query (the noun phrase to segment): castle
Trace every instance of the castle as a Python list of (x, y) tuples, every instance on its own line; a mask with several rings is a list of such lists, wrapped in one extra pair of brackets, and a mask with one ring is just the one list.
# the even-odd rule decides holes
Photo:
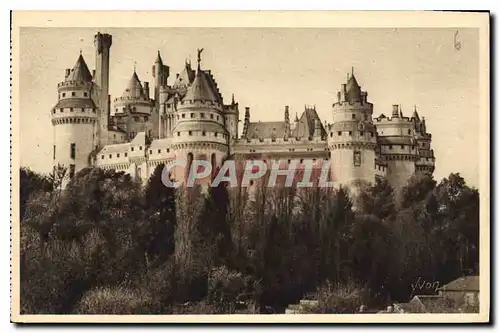
[(51, 111), (54, 134), (53, 162), (68, 167), (70, 177), (83, 168), (91, 165), (106, 169), (123, 170), (135, 178), (146, 181), (157, 166), (174, 159), (202, 159), (210, 161), (215, 166), (220, 166), (227, 158), (262, 159), (266, 162), (301, 163), (306, 159), (311, 160), (318, 166), (330, 159), (330, 180), (345, 184), (360, 180), (373, 182), (376, 177), (386, 177), (394, 188), (401, 188), (413, 173), (419, 171), (433, 173), (435, 159), (431, 144), (431, 134), (427, 133), (425, 119), (419, 117), (416, 107), (411, 117), (404, 116), (399, 105), (393, 105), (390, 117), (383, 115), (373, 119), (373, 104), (367, 100), (368, 92), (362, 91), (352, 71), (336, 96), (332, 109), (332, 124), (322, 123), (314, 107), (306, 107), (300, 116), (291, 119), (289, 107), (284, 107), (283, 121), (273, 122), (252, 121), (250, 109), (245, 107), (242, 134), (238, 133), (240, 117), (238, 104), (233, 97), (230, 103), (225, 104), (211, 70), (201, 69), (201, 50), (198, 50), (197, 68), (193, 69), (190, 62), (186, 62), (181, 72), (176, 74), (172, 84), (168, 83), (171, 68), (164, 64), (159, 51), (153, 66), (153, 95), (151, 96), (149, 82), (141, 82), (135, 70), (122, 95), (111, 101), (109, 94), (109, 70), (112, 35), (97, 33), (94, 38), (96, 62), (95, 71), (90, 72), (81, 53), (72, 69), (66, 69), (64, 80), (58, 84), (58, 100)]

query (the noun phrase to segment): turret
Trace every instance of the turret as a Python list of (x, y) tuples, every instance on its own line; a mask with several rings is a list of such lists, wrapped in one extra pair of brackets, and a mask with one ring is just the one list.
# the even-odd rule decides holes
[(153, 77), (155, 78), (154, 87), (154, 98), (157, 108), (160, 103), (160, 94), (161, 88), (167, 86), (167, 83), (169, 75), (169, 67), (163, 64), (163, 61), (160, 54), (160, 52), (158, 49), (158, 54), (152, 69)]
[(59, 163), (68, 169), (68, 175), (71, 177), (82, 168), (89, 166), (92, 162), (92, 155), (99, 145), (99, 141), (97, 135), (99, 127), (98, 109), (91, 97), (92, 88), (93, 86), (92, 77), (82, 54), (80, 54), (72, 70), (65, 70), (64, 77), (64, 81), (58, 84), (58, 101), (51, 111), (51, 118), (54, 132), (53, 155), (53, 163), (56, 167)]
[[(201, 69), (201, 50), (198, 50), (198, 69), (195, 77), (192, 83), (188, 88), (184, 97), (177, 106), (175, 127), (173, 128), (172, 147), (176, 152), (178, 158), (188, 161), (195, 160), (204, 160), (211, 161), (213, 169), (221, 166), (223, 161), (227, 157), (229, 150), (229, 133), (226, 127), (224, 110), (220, 95), (209, 72)], [(186, 175), (178, 175), (174, 176), (178, 179)]]
[(94, 41), (96, 56), (96, 68), (94, 77), (94, 81), (97, 87), (97, 92), (92, 96), (98, 108), (99, 127), (97, 135), (99, 139), (99, 146), (102, 147), (107, 144), (108, 135), (107, 131), (108, 127), (108, 120), (110, 111), (109, 108), (109, 74), (110, 50), (112, 43), (112, 35), (97, 33), (94, 37)]
[(145, 82), (143, 87), (135, 70), (124, 91), (120, 97), (115, 98), (114, 103), (114, 122), (118, 128), (125, 131), (129, 139), (133, 139), (139, 132), (145, 132), (147, 137), (156, 137), (157, 127), (154, 127), (152, 120), (154, 105), (149, 96), (149, 86), (147, 82)]
[[(372, 121), (373, 105), (366, 100), (367, 93), (362, 91), (353, 72), (348, 76), (346, 84), (342, 84), (340, 90), (337, 94), (337, 102), (333, 104), (333, 122), (328, 135), (328, 145), (330, 149), (331, 161), (331, 177), (332, 181), (342, 184), (351, 184), (353, 181), (360, 180), (371, 182), (375, 181), (375, 148), (377, 143), (376, 136), (376, 129)], [(314, 137), (321, 137), (321, 131), (318, 127), (322, 124), (315, 123)]]

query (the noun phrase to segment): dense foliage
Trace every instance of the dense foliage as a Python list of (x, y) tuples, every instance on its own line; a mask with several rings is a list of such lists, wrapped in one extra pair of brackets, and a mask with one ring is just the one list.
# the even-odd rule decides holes
[(25, 169), (21, 169), (21, 313), (104, 313), (108, 314), (147, 313), (247, 313), (282, 312), (288, 304), (296, 303), (308, 293), (315, 292), (320, 302), (319, 312), (351, 312), (362, 303), (377, 308), (393, 301), (407, 301), (412, 295), (412, 283), (418, 279), (445, 283), (465, 274), (477, 274), (479, 258), (479, 195), (476, 189), (468, 187), (457, 173), (437, 183), (429, 175), (415, 174), (397, 196), (387, 182), (378, 180), (374, 185), (360, 183), (353, 195), (345, 188), (329, 189), (259, 188), (252, 194), (241, 188), (209, 188), (171, 189), (162, 185), (160, 165), (144, 188), (125, 173), (95, 168), (82, 169), (63, 190), (57, 177), (45, 177)]

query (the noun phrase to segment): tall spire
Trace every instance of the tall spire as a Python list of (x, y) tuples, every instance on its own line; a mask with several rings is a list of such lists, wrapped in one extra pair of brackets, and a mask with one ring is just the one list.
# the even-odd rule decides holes
[(160, 54), (160, 50), (158, 50), (157, 55), (157, 59), (156, 57), (155, 63), (157, 63), (161, 65), (163, 65), (163, 62)]

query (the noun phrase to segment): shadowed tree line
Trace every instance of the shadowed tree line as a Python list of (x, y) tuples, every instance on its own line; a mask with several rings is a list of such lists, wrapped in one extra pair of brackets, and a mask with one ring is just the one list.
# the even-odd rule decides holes
[(452, 174), (438, 183), (429, 175), (415, 174), (397, 196), (385, 180), (377, 180), (374, 185), (359, 183), (355, 195), (345, 189), (262, 187), (250, 196), (245, 189), (220, 187), (204, 189), (199, 187), (175, 189), (165, 187), (161, 181), (162, 166), (159, 166), (144, 187), (123, 172), (90, 168), (78, 172), (63, 190), (58, 176), (47, 177), (22, 168), (20, 176), (21, 258), (21, 313), (85, 313), (89, 314), (252, 313), (282, 312), (288, 304), (296, 303), (311, 292), (324, 301), (324, 312), (353, 312), (361, 304), (378, 307), (393, 301), (406, 301), (412, 295), (412, 284), (419, 278), (443, 284), (465, 274), (478, 274), (479, 248), (479, 195), (477, 190), (468, 186), (459, 174)]

